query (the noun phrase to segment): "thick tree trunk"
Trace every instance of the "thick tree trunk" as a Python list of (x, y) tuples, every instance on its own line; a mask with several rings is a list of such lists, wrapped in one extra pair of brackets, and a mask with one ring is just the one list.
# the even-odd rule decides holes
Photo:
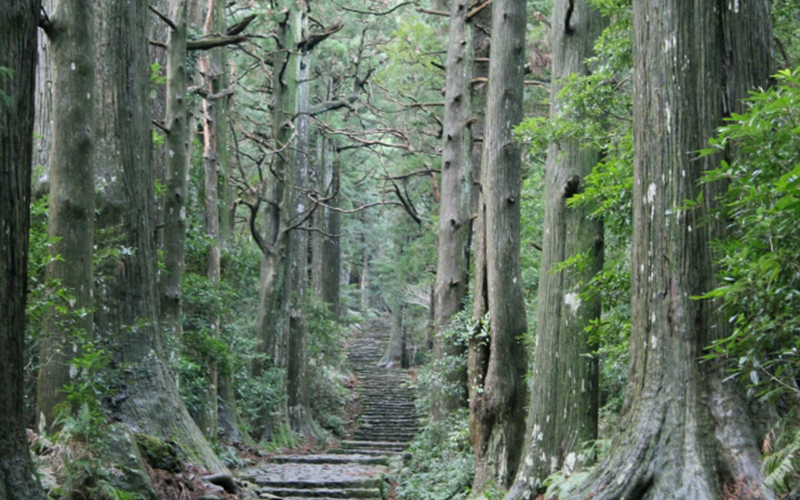
[[(523, 441), (519, 437), (524, 431), (526, 392), (526, 351), (520, 340), (527, 328), (520, 265), (520, 207), (521, 169), (520, 151), (513, 138), (513, 129), (522, 119), (524, 41), (525, 29), (525, 2), (521, 0), (495, 0), (493, 7), (491, 54), (485, 135), (482, 162), (482, 192), (485, 217), (483, 252), (485, 260), (484, 283), (476, 280), (476, 287), (485, 287), (489, 322), (477, 331), (469, 346), (476, 351), (468, 357), (474, 363), (469, 367), (471, 388), (470, 428), (476, 459), (476, 473), (472, 491), (481, 494), (489, 480), (500, 487), (509, 487), (516, 473)], [(484, 295), (476, 288), (475, 297)]]
[(63, 387), (71, 382), (69, 361), (79, 352), (73, 348), (82, 345), (93, 334), (93, 260), (94, 201), (93, 122), (95, 79), (93, 1), (58, 1), (49, 17), (51, 25), (48, 31), (53, 72), (52, 147), (50, 167), (50, 187), (48, 237), (56, 241), (50, 250), (52, 256), (60, 255), (61, 259), (52, 259), (47, 266), (47, 280), (58, 280), (72, 297), (63, 313), (50, 311), (40, 353), (41, 360), (37, 391), (37, 416), (49, 425), (53, 423), (55, 416), (54, 407), (67, 400)]
[(154, 185), (150, 154), (151, 150), (150, 115), (148, 111), (149, 67), (146, 47), (147, 4), (142, 0), (106, 0), (96, 4), (97, 102), (95, 117), (97, 134), (95, 165), (97, 174), (98, 206), (97, 227), (103, 239), (98, 238), (98, 249), (109, 253), (102, 266), (102, 285), (98, 290), (97, 327), (114, 351), (115, 372), (110, 375), (116, 389), (110, 408), (116, 417), (129, 424), (136, 430), (175, 441), (193, 463), (211, 470), (225, 470), (191, 419), (177, 392), (174, 380), (166, 365), (164, 340), (160, 325), (156, 279), (156, 264), (154, 214)]
[[(303, 14), (294, 6), (282, 14), (277, 27), (279, 51), (275, 54), (273, 76), (272, 131), (276, 149), (273, 173), (268, 179), (265, 188), (265, 198), (271, 201), (268, 206), (265, 225), (267, 242), (262, 249), (263, 254), (258, 319), (259, 349), (266, 354), (265, 367), (281, 371), (282, 394), (288, 394), (288, 376), (291, 348), (289, 335), (291, 302), (289, 302), (292, 276), (289, 258), (291, 245), (289, 228), (294, 221), (295, 196), (292, 188), (295, 157), (293, 118), (297, 111), (299, 66), (297, 53), (294, 49), (301, 38), (301, 26)], [(263, 416), (264, 428), (262, 439), (287, 444), (293, 442), (287, 402), (283, 400), (274, 408), (265, 408)], [(262, 369), (257, 366), (256, 374)]]
[[(545, 223), (538, 301), (538, 320), (531, 395), (526, 433), (525, 459), (507, 500), (518, 499), (533, 492), (550, 473), (565, 468), (569, 473), (585, 466), (582, 445), (597, 438), (598, 408), (598, 368), (596, 358), (592, 358), (586, 328), (601, 315), (599, 296), (582, 296), (593, 276), (603, 268), (603, 223), (591, 216), (592, 206), (568, 206), (568, 199), (583, 189), (582, 183), (599, 159), (598, 153), (573, 139), (550, 144), (546, 166)], [(604, 28), (602, 16), (584, 0), (564, 0), (555, 2), (552, 20), (553, 64), (551, 94), (551, 119), (558, 119), (563, 104), (558, 95), (565, 79), (572, 75), (587, 75), (591, 70), (584, 61), (593, 55), (593, 44)], [(556, 267), (565, 260), (583, 255), (582, 265), (559, 271)]]
[(40, 13), (39, 2), (31, 0), (10, 0), (0, 10), (0, 67), (12, 71), (12, 75), (0, 75), (0, 316), (0, 376), (3, 382), (0, 387), (0, 500), (44, 500), (45, 496), (40, 486), (30, 454), (25, 432), (25, 421), (23, 413), (23, 398), (25, 318), (30, 218), (31, 180), (31, 167), (33, 152), (34, 97), (37, 42), (37, 23)]
[[(712, 301), (692, 299), (715, 286), (711, 243), (725, 234), (725, 221), (712, 217), (723, 185), (698, 184), (704, 170), (719, 167), (720, 157), (697, 159), (694, 152), (704, 147), (736, 98), (744, 97), (744, 88), (767, 84), (772, 65), (769, 1), (722, 4), (714, 2), (644, 1), (634, 2), (635, 63), (634, 84), (634, 137), (635, 143), (631, 361), (628, 391), (619, 429), (608, 457), (574, 498), (617, 499), (625, 498), (668, 499), (771, 498), (770, 492), (758, 492), (761, 482), (758, 440), (750, 428), (747, 410), (733, 385), (723, 385), (719, 366), (698, 360), (707, 345), (724, 335), (728, 325)], [(687, 199), (695, 200), (702, 192), (703, 202), (693, 209), (681, 210)]]
[[(287, 289), (289, 296), (287, 303), (287, 319), (289, 343), (287, 379), (287, 392), (290, 423), (292, 430), (302, 435), (316, 436), (317, 432), (308, 407), (307, 386), (306, 295), (308, 284), (308, 234), (306, 230), (296, 229), (290, 232), (287, 259), (290, 277)], [(287, 186), (286, 199), (291, 201), (289, 224), (299, 223), (311, 207), (305, 192), (308, 186), (310, 149), (310, 118), (306, 112), (310, 103), (310, 84), (309, 75), (310, 55), (306, 52), (302, 52), (290, 60), (291, 64), (295, 65), (297, 92), (294, 149), (291, 181)], [(300, 40), (307, 31), (308, 18), (305, 9), (299, 7), (298, 34)]]
[(314, 242), (312, 257), (312, 287), (314, 291), (328, 306), (335, 319), (338, 320), (341, 252), (338, 234), (340, 230), (340, 213), (334, 209), (339, 207), (339, 160), (332, 140), (320, 134), (319, 183), (319, 191), (323, 197), (334, 196), (325, 203), (331, 208), (319, 207), (314, 214), (315, 227), (321, 232), (315, 232), (313, 236)]
[(187, 0), (175, 0), (171, 2), (170, 15), (177, 29), (171, 31), (168, 38), (167, 65), (166, 125), (170, 132), (166, 136), (166, 193), (164, 203), (163, 257), (164, 271), (160, 276), (160, 286), (162, 322), (165, 331), (176, 339), (180, 339), (182, 335), (182, 291), (181, 282), (185, 267), (186, 203), (189, 162), (189, 123), (186, 100), (187, 78), (186, 58), (187, 22)]
[[(434, 292), (434, 359), (439, 360), (446, 356), (461, 356), (464, 348), (442, 339), (442, 335), (447, 328), (451, 317), (461, 310), (467, 287), (467, 249), (466, 238), (470, 230), (470, 215), (472, 187), (472, 141), (469, 127), (471, 110), (471, 85), (473, 65), (472, 27), (466, 22), (470, 3), (466, 0), (453, 0), (450, 11), (450, 26), (446, 70), (444, 140), (442, 155), (441, 198), (438, 243), (437, 271)], [(431, 408), (431, 416), (436, 420), (442, 420), (454, 409), (466, 406), (466, 374), (464, 370), (456, 370), (450, 373), (442, 373), (448, 390), (437, 390)]]

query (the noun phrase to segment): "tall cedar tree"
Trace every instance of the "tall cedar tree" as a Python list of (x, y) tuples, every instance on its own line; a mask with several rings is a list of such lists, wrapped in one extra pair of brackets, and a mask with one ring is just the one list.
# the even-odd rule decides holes
[[(768, 1), (722, 3), (710, 1), (640, 0), (634, 1), (634, 192), (631, 362), (627, 397), (609, 456), (581, 489), (568, 498), (620, 499), (624, 498), (708, 500), (724, 497), (761, 498), (758, 490), (761, 483), (759, 441), (750, 421), (748, 409), (735, 384), (722, 384), (724, 374), (717, 364), (699, 361), (707, 345), (726, 335), (727, 322), (714, 301), (693, 299), (714, 287), (715, 277), (710, 243), (725, 236), (727, 222), (716, 216), (723, 184), (699, 184), (704, 171), (719, 167), (720, 157), (697, 158), (697, 151), (705, 146), (726, 115), (739, 108), (748, 88), (767, 85), (773, 67), (771, 24)], [(682, 210), (687, 200), (696, 200), (703, 195), (698, 206)]]
[(96, 140), (97, 208), (98, 247), (108, 255), (102, 264), (103, 284), (96, 293), (98, 304), (96, 322), (99, 333), (106, 338), (114, 354), (112, 367), (115, 393), (110, 399), (111, 409), (116, 416), (139, 431), (175, 441), (193, 463), (210, 470), (225, 469), (193, 422), (179, 396), (175, 382), (167, 367), (165, 343), (160, 324), (156, 275), (154, 179), (151, 164), (151, 121), (148, 104), (150, 79), (146, 31), (148, 16), (147, 2), (143, 0), (105, 0), (96, 4), (97, 105), (95, 109)]
[[(93, 244), (95, 201), (91, 195), (94, 191), (94, 128), (95, 76), (93, 0), (58, 0), (48, 17), (49, 21), (45, 30), (49, 39), (53, 94), (50, 136), (52, 140), (49, 169), (50, 185), (48, 237), (55, 241), (50, 250), (53, 257), (60, 256), (49, 261), (46, 272), (48, 280), (58, 280), (71, 296), (65, 313), (50, 311), (41, 345), (36, 407), (38, 416), (49, 426), (57, 418), (54, 409), (67, 399), (63, 387), (71, 382), (69, 360), (78, 352), (72, 348), (93, 334), (92, 298), (94, 285), (93, 264)], [(77, 309), (85, 309), (80, 316), (76, 314)]]
[[(473, 63), (472, 26), (466, 21), (470, 2), (463, 0), (453, 0), (451, 4), (449, 38), (446, 65), (444, 136), (442, 155), (440, 215), (438, 233), (438, 254), (436, 280), (434, 291), (434, 359), (441, 359), (444, 355), (455, 356), (463, 354), (463, 350), (442, 338), (452, 316), (461, 310), (467, 287), (467, 236), (470, 230), (470, 205), (472, 190), (472, 171), (471, 102), (470, 83), (472, 79)], [(444, 419), (450, 411), (466, 404), (465, 372), (455, 370), (444, 375), (448, 386), (454, 386), (461, 392), (441, 391), (432, 399), (431, 416), (435, 419)]]
[(30, 217), (31, 167), (33, 146), (34, 96), (37, 43), (37, 27), (40, 5), (36, 0), (9, 0), (0, 10), (0, 316), (0, 376), (3, 382), (0, 386), (0, 500), (37, 500), (45, 498), (34, 469), (26, 437), (23, 409), (23, 349), (25, 334), (25, 317)]
[[(587, 285), (603, 265), (603, 223), (590, 215), (594, 208), (586, 205), (571, 206), (568, 200), (583, 189), (584, 180), (599, 159), (598, 152), (573, 139), (550, 144), (547, 158), (545, 192), (545, 224), (538, 305), (539, 314), (526, 436), (525, 459), (508, 500), (520, 498), (539, 486), (550, 473), (565, 467), (572, 472), (583, 465), (582, 445), (597, 438), (598, 410), (598, 365), (589, 345), (587, 327), (600, 316), (600, 297), (585, 294)], [(557, 0), (554, 5), (552, 29), (553, 64), (551, 94), (551, 119), (558, 119), (565, 104), (558, 95), (569, 75), (586, 75), (591, 72), (585, 60), (593, 55), (594, 42), (603, 30), (603, 17), (585, 0)], [(583, 265), (558, 270), (559, 264), (572, 257), (580, 257)]]
[(470, 429), (476, 460), (476, 472), (473, 489), (480, 494), (490, 481), (501, 487), (509, 487), (516, 474), (524, 430), (526, 391), (525, 375), (527, 364), (522, 338), (526, 331), (525, 303), (522, 289), (520, 263), (520, 207), (521, 167), (520, 150), (513, 137), (513, 129), (522, 119), (526, 13), (524, 0), (498, 0), (493, 4), (488, 97), (481, 177), (482, 202), (479, 226), (482, 230), (476, 255), (475, 312), (480, 320), (484, 319), (483, 311), (488, 311), (488, 322), (482, 322), (470, 341), (468, 357), (470, 394)]

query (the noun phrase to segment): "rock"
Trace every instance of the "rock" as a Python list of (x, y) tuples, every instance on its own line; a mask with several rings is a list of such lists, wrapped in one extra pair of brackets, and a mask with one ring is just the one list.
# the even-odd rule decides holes
[(226, 474), (212, 474), (214, 475), (205, 476), (201, 479), (205, 482), (213, 484), (222, 487), (228, 493), (234, 494), (238, 493), (239, 488), (237, 486), (234, 480), (230, 475)]

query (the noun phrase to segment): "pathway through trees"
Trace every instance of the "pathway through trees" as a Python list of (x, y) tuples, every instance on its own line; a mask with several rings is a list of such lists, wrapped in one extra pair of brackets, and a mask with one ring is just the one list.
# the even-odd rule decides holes
[(341, 447), (329, 454), (307, 455), (281, 455), (270, 458), (269, 462), (243, 471), (240, 475), (243, 479), (255, 483), (261, 498), (301, 499), (306, 498), (324, 499), (381, 498), (385, 496), (384, 477), (389, 456), (403, 451), (418, 430), (418, 421), (411, 391), (402, 385), (407, 379), (407, 371), (399, 367), (384, 368), (376, 366), (389, 340), (389, 328), (385, 321), (375, 320), (369, 322), (354, 338), (349, 351), (350, 364), (360, 382), (358, 392), (361, 409), (353, 439), (341, 441)]

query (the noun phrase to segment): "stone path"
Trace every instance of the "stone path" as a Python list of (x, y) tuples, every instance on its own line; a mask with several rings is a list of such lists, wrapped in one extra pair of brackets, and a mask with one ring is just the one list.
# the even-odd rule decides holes
[(257, 491), (261, 498), (276, 499), (379, 499), (385, 497), (384, 477), (389, 455), (403, 451), (418, 430), (418, 423), (411, 391), (403, 386), (408, 374), (403, 368), (382, 368), (376, 366), (388, 342), (389, 328), (383, 320), (372, 320), (358, 332), (349, 349), (349, 362), (359, 381), (358, 391), (361, 409), (353, 439), (341, 441), (340, 447), (329, 454), (315, 455), (283, 455), (270, 458), (269, 462), (240, 472), (239, 478), (257, 484)]

